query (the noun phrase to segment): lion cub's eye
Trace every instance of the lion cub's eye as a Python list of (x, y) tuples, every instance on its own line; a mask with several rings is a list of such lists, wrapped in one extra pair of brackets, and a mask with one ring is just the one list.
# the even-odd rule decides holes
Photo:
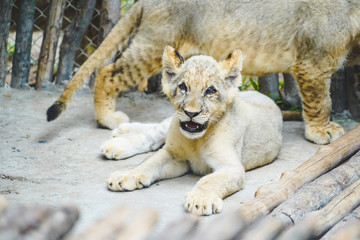
[(186, 85), (184, 84), (186, 83), (182, 83), (178, 85), (179, 89), (183, 92), (186, 93), (188, 90)]
[(216, 93), (217, 91), (215, 87), (214, 86), (210, 86), (209, 89), (208, 87), (204, 94), (205, 96), (208, 95), (212, 95)]

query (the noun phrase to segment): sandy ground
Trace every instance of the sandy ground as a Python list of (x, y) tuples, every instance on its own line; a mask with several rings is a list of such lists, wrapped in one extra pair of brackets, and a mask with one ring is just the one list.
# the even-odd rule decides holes
[[(11, 204), (19, 203), (23, 204), (38, 203), (50, 204), (55, 207), (70, 203), (79, 206), (82, 216), (69, 236), (80, 233), (100, 218), (105, 216), (115, 208), (122, 206), (131, 206), (137, 209), (144, 207), (153, 207), (159, 212), (159, 220), (155, 228), (154, 233), (161, 231), (167, 224), (180, 218), (185, 214), (183, 206), (184, 197), (187, 191), (191, 190), (200, 177), (190, 174), (174, 179), (159, 182), (149, 188), (132, 192), (117, 193), (108, 191), (106, 187), (106, 181), (110, 173), (118, 169), (130, 169), (139, 164), (153, 153), (142, 154), (125, 160), (115, 161), (106, 160), (100, 153), (99, 148), (104, 141), (111, 137), (111, 131), (103, 129), (96, 128), (92, 95), (89, 91), (84, 90), (73, 98), (72, 102), (67, 110), (60, 118), (53, 122), (46, 122), (45, 113), (47, 109), (60, 94), (59, 91), (43, 92), (16, 90), (6, 88), (0, 88), (0, 194), (6, 197)], [(303, 122), (284, 122), (284, 141), (282, 149), (276, 161), (269, 165), (247, 172), (245, 186), (243, 190), (225, 199), (223, 212), (232, 211), (251, 199), (259, 186), (278, 180), (283, 171), (295, 168), (314, 154), (319, 146), (303, 140)], [(131, 93), (126, 96), (118, 99), (117, 108), (123, 110), (134, 121), (149, 122), (162, 120), (173, 112), (171, 105), (165, 98), (161, 98), (156, 95), (148, 95), (137, 93)], [(356, 122), (340, 119), (339, 122), (348, 130), (355, 126)], [(201, 218), (205, 222), (215, 217), (214, 216)]]

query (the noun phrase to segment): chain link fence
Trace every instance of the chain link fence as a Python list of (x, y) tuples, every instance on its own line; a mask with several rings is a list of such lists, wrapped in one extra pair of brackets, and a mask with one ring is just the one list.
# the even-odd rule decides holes
[[(34, 84), (37, 70), (37, 63), (39, 58), (43, 36), (43, 32), (45, 28), (50, 5), (50, 0), (37, 0), (35, 10), (33, 32), (31, 52), (30, 63), (31, 66), (29, 80), (29, 85)], [(91, 21), (81, 43), (81, 48), (77, 51), (75, 59), (74, 70), (80, 67), (83, 62), (95, 51), (99, 44), (99, 34), (100, 13), (102, 0), (97, 0)], [(12, 58), (14, 51), (15, 45), (17, 18), (19, 13), (18, 8), (19, 0), (14, 0), (14, 3), (12, 11), (12, 17), (10, 25), (10, 32), (7, 45), (8, 54), (7, 65), (7, 77), (6, 82), (9, 83), (10, 81), (12, 70)], [(71, 22), (75, 15), (77, 8), (77, 0), (66, 0), (62, 26), (62, 30), (58, 47), (60, 46), (64, 31)], [(121, 3), (121, 16), (123, 16), (132, 5), (135, 0), (119, 0)], [(57, 54), (55, 65), (55, 71), (57, 66), (59, 55)]]

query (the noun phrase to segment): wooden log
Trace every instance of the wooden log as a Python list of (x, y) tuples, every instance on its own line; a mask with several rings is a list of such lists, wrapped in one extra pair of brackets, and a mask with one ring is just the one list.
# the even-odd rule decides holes
[(88, 240), (111, 239), (119, 239), (136, 240), (145, 239), (149, 234), (153, 226), (156, 222), (157, 218), (157, 212), (152, 209), (142, 209), (138, 211), (125, 206), (123, 206), (118, 208), (113, 211), (109, 215), (102, 219), (97, 222), (82, 233), (74, 238), (74, 240)]
[(35, 4), (36, 0), (23, 0), (19, 2), (19, 12), (21, 13), (18, 18), (17, 24), (15, 45), (15, 49), (13, 57), (13, 65), (11, 82), (10, 86), (14, 88), (19, 88), (27, 86), (30, 68), (30, 54), (32, 39), (33, 25), (35, 8)]
[(324, 206), (340, 193), (344, 189), (359, 179), (360, 179), (360, 151), (346, 162), (329, 172), (321, 176), (312, 182), (305, 184), (300, 188), (287, 200), (274, 209), (271, 214), (267, 216), (256, 224), (256, 226), (244, 233), (242, 237), (243, 240), (252, 239), (275, 239), (282, 231), (298, 222), (309, 212), (321, 209)]
[(328, 231), (321, 239), (322, 240), (327, 240), (348, 239), (359, 239), (360, 237), (360, 206), (359, 206), (347, 216), (344, 218)]
[[(185, 215), (185, 217), (170, 224), (160, 233), (155, 236), (153, 236), (148, 240), (168, 240), (170, 235), (172, 240), (177, 240), (190, 239), (190, 237), (193, 233), (197, 227), (199, 223), (199, 217), (192, 215), (188, 214), (190, 215)], [(202, 238), (205, 239), (207, 238)]]
[(327, 231), (335, 224), (344, 217), (357, 207), (359, 206), (360, 202), (360, 180), (358, 180), (352, 184), (339, 194), (328, 204), (324, 208), (307, 214), (304, 219), (282, 234), (280, 235), (279, 240), (288, 240), (286, 239), (298, 240), (315, 239), (320, 237)]
[(13, 3), (13, 0), (4, 0), (0, 1), (0, 87), (4, 87), (5, 86), (5, 82), (7, 71), (7, 44), (10, 28), (11, 15)]
[(270, 74), (265, 76), (259, 77), (258, 84), (259, 82), (259, 91), (264, 94), (268, 96), (274, 100), (278, 100), (279, 96), (279, 81), (278, 74)]
[(269, 213), (273, 209), (281, 203), (288, 199), (291, 194), (304, 184), (313, 180), (340, 164), (360, 150), (360, 124), (343, 136), (328, 145), (320, 147), (317, 153), (312, 157), (294, 170), (284, 172), (279, 181), (259, 188), (255, 194), (255, 198), (242, 206), (237, 212), (245, 222), (251, 222), (259, 217)]
[(38, 62), (38, 69), (36, 79), (35, 89), (40, 90), (43, 82), (46, 85), (53, 81), (53, 73), (57, 47), (62, 25), (62, 19), (64, 11), (66, 0), (51, 0), (50, 5), (49, 15), (48, 19), (44, 33), (44, 37), (42, 43), (41, 50)]
[(35, 239), (39, 240), (52, 239), (61, 239), (72, 227), (78, 218), (79, 212), (77, 208), (72, 206), (62, 207), (54, 209), (49, 206), (41, 205), (34, 205), (30, 206), (20, 205), (11, 205), (1, 212), (0, 219), (0, 239)]
[(244, 229), (248, 226), (249, 222), (245, 221), (239, 213), (235, 211), (227, 214), (220, 214), (219, 216), (215, 216), (214, 220), (206, 223), (204, 227), (203, 225), (200, 230), (196, 231), (185, 239), (193, 240), (204, 239), (209, 240), (232, 239), (236, 236)]
[(9, 205), (8, 201), (2, 196), (0, 194), (0, 216), (2, 213)]
[(358, 222), (353, 222), (347, 224), (329, 240), (359, 240), (360, 238), (360, 223)]
[(76, 15), (71, 23), (65, 31), (62, 43), (60, 48), (60, 52), (59, 67), (56, 76), (56, 84), (60, 84), (63, 80), (69, 80), (72, 73), (74, 64), (76, 51), (78, 50), (82, 39), (89, 24), (92, 16), (96, 1), (97, 0), (79, 0), (77, 6), (78, 10)]

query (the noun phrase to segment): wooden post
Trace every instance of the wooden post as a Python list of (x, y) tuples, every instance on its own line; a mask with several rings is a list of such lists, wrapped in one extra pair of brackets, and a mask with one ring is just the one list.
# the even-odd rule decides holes
[(5, 82), (7, 70), (7, 44), (9, 32), (11, 17), (12, 8), (13, 4), (13, 0), (3, 0), (1, 1), (0, 2), (0, 87), (1, 87), (5, 86)]
[(62, 18), (66, 1), (67, 0), (51, 0), (50, 5), (49, 15), (45, 30), (39, 59), (38, 64), (38, 70), (37, 72), (35, 89), (40, 90), (43, 83), (47, 84), (52, 82), (53, 76), (54, 64), (56, 55), (56, 51), (61, 29), (62, 23)]
[(58, 84), (65, 80), (70, 80), (70, 76), (73, 70), (74, 61), (76, 52), (79, 48), (81, 41), (90, 22), (93, 12), (95, 6), (96, 0), (79, 0), (78, 4), (77, 6), (78, 10), (72, 22), (65, 31), (63, 40), (61, 45), (60, 52), (59, 68), (56, 77), (56, 83)]
[(259, 91), (264, 94), (268, 96), (274, 100), (278, 100), (279, 96), (279, 83), (278, 74), (272, 74), (260, 77), (259, 78)]
[(15, 46), (15, 50), (13, 58), (13, 66), (11, 83), (11, 87), (16, 88), (20, 88), (23, 86), (27, 85), (30, 68), (30, 55), (32, 39), (33, 28), (33, 24), (35, 8), (35, 4), (36, 0), (23, 0), (19, 2), (19, 15), (17, 25)]

